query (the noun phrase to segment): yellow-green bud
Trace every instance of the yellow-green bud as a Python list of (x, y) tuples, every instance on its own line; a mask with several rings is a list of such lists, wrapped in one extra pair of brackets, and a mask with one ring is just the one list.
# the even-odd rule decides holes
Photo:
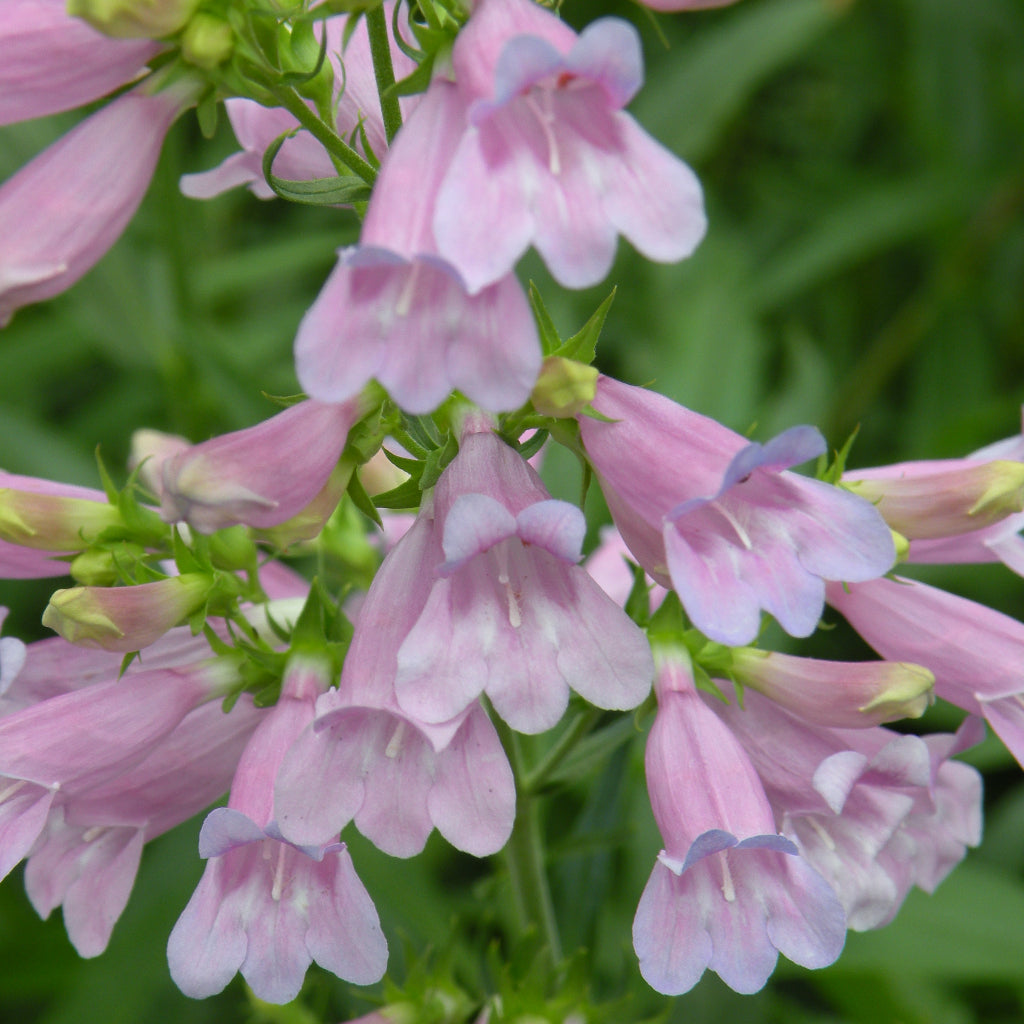
[(67, 11), (69, 15), (81, 18), (105, 35), (118, 38), (149, 38), (156, 39), (175, 34), (186, 25), (198, 6), (199, 0), (67, 0)]
[(187, 574), (146, 584), (112, 588), (87, 586), (58, 590), (52, 596), (41, 621), (71, 643), (84, 647), (126, 653), (148, 646), (201, 607), (212, 589), (213, 579), (205, 574)]
[(104, 502), (5, 488), (0, 490), (0, 539), (36, 550), (59, 552), (82, 550), (102, 531), (108, 527), (123, 525), (116, 507)]
[(543, 362), (540, 374), (532, 393), (531, 400), (536, 411), (542, 415), (563, 418), (575, 417), (595, 399), (598, 370), (594, 367), (558, 356), (548, 356)]
[(186, 61), (205, 70), (212, 70), (231, 56), (234, 48), (234, 36), (231, 26), (224, 20), (200, 11), (186, 26), (181, 42), (182, 55)]
[(94, 549), (83, 551), (72, 560), (70, 567), (70, 574), (77, 583), (88, 586), (112, 586), (122, 578), (124, 569), (145, 555), (145, 550), (139, 545), (124, 543), (115, 550), (100, 550)]

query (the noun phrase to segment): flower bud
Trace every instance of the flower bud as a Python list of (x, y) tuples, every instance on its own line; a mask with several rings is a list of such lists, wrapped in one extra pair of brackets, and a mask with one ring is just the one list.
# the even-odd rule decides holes
[(116, 550), (96, 549), (85, 550), (76, 556), (71, 563), (70, 574), (77, 583), (84, 585), (106, 587), (112, 586), (122, 579), (122, 572), (128, 566), (144, 557), (146, 553), (144, 548), (140, 545), (124, 542)]
[(186, 574), (136, 586), (110, 588), (87, 586), (58, 590), (52, 596), (42, 618), (43, 624), (78, 646), (124, 653), (135, 651), (151, 644), (202, 606), (213, 586), (213, 580), (205, 574)]
[(200, 11), (188, 24), (182, 36), (182, 55), (186, 61), (205, 70), (212, 70), (229, 58), (234, 50), (234, 36), (230, 25), (222, 19)]
[(742, 685), (756, 690), (810, 723), (837, 728), (864, 728), (907, 717), (920, 717), (933, 700), (934, 674), (917, 664), (883, 661), (859, 663), (833, 662), (793, 656), (751, 648), (739, 648), (731, 651), (729, 674)]
[(131, 437), (128, 465), (130, 471), (138, 470), (138, 480), (155, 495), (160, 498), (162, 491), (162, 466), (165, 461), (192, 447), (191, 443), (183, 437), (148, 428), (142, 428), (134, 431)]
[(82, 550), (101, 532), (109, 527), (123, 525), (118, 510), (110, 504), (81, 498), (65, 497), (57, 494), (32, 492), (3, 487), (0, 491), (0, 539), (37, 550), (52, 551), (71, 551)]
[[(947, 467), (940, 463), (908, 464), (862, 475), (855, 473), (843, 476), (843, 486), (874, 504), (890, 526), (911, 540), (946, 537), (981, 529), (1024, 509), (1024, 463), (1000, 460), (976, 462), (966, 460)], [(900, 476), (888, 474), (899, 469)]]
[(184, 27), (197, 8), (199, 0), (68, 0), (67, 10), (70, 15), (81, 18), (105, 35), (117, 38), (160, 38), (174, 34)]
[(548, 356), (543, 362), (540, 374), (531, 395), (531, 401), (538, 414), (560, 418), (578, 416), (595, 398), (598, 375), (597, 368), (576, 361), (556, 356)]

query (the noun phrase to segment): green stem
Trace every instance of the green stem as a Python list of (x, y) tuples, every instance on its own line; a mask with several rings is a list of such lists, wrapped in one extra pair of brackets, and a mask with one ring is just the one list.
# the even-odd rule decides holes
[(523, 782), (523, 768), (518, 736), (498, 719), (496, 726), (509, 759), (517, 786), (517, 807), (513, 831), (505, 852), (516, 900), (517, 913), (522, 927), (537, 926), (545, 939), (552, 964), (557, 965), (562, 959), (561, 943), (546, 871), (544, 844), (537, 800), (527, 792)]
[(545, 754), (539, 763), (525, 777), (522, 782), (522, 791), (527, 794), (535, 794), (570, 752), (580, 739), (589, 733), (603, 713), (597, 708), (588, 708), (580, 713)]
[(319, 141), (323, 144), (330, 154), (343, 162), (345, 166), (369, 185), (374, 185), (377, 171), (310, 109), (305, 102), (294, 90), (287, 88), (277, 88), (272, 90), (272, 95), (284, 107)]
[(388, 33), (387, 16), (382, 5), (366, 12), (366, 19), (370, 42), (372, 60), (387, 140), (390, 144), (402, 125), (402, 118), (398, 98), (393, 89), (395, 79)]

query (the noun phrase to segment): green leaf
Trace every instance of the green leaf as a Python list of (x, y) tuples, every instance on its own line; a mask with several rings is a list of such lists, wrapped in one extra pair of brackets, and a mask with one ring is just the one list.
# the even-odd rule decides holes
[(581, 330), (564, 342), (553, 354), (588, 364), (592, 363), (596, 354), (596, 347), (608, 313), (616, 295), (616, 289), (614, 288), (592, 315)]
[(380, 528), (383, 524), (377, 509), (362, 483), (358, 472), (353, 472), (350, 477), (346, 492), (358, 510)]
[(562, 345), (561, 338), (539, 291), (535, 284), (531, 281), (529, 285), (529, 297), (540, 337), (543, 352), (545, 356), (555, 354)]

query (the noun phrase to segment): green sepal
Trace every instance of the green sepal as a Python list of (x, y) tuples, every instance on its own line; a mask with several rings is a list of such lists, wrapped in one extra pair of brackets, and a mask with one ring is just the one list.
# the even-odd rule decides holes
[(539, 428), (535, 430), (534, 434), (524, 442), (518, 443), (514, 443), (513, 445), (524, 460), (527, 460), (539, 452), (550, 436), (550, 432), (546, 429)]
[(604, 423), (615, 423), (619, 421), (608, 417), (597, 410), (591, 405), (589, 405), (583, 409), (581, 414)]
[(195, 111), (200, 130), (205, 139), (209, 140), (214, 139), (219, 119), (219, 112), (220, 104), (216, 92), (212, 90), (208, 90), (199, 101)]
[(141, 657), (141, 652), (137, 650), (125, 654), (121, 662), (118, 673), (117, 678), (121, 679), (132, 663), (132, 662)]
[(346, 492), (356, 509), (378, 527), (384, 526), (382, 520), (372, 499), (366, 490), (358, 473), (354, 471), (350, 476)]
[(638, 564), (627, 558), (623, 558), (629, 568), (633, 577), (633, 582), (624, 607), (625, 613), (641, 628), (645, 628), (651, 619), (650, 604), (650, 596), (651, 586), (643, 569)]
[(596, 354), (596, 347), (605, 323), (609, 311), (616, 295), (616, 289), (614, 288), (598, 307), (582, 328), (567, 340), (552, 354), (588, 364), (592, 363)]
[(827, 456), (823, 455), (819, 457), (817, 468), (817, 478), (831, 484), (838, 485), (844, 473), (847, 459), (860, 429), (858, 424), (851, 433), (842, 447), (834, 453), (831, 463), (827, 463)]
[(422, 472), (423, 464), (422, 460), (404, 457), (392, 452), (388, 449), (384, 449), (385, 456), (392, 464), (410, 475), (418, 478)]
[(103, 489), (107, 497), (108, 502), (113, 505), (117, 505), (118, 501), (119, 491), (115, 485), (106, 467), (101, 455), (100, 445), (96, 445), (95, 456), (99, 475)]
[(556, 354), (563, 345), (562, 340), (537, 286), (531, 281), (529, 285), (529, 298), (540, 338), (542, 350), (544, 356)]
[(406, 510), (417, 511), (420, 506), (422, 493), (417, 479), (412, 478), (397, 487), (372, 497), (375, 507), (393, 510)]
[(458, 443), (453, 434), (447, 434), (443, 446), (435, 449), (428, 454), (423, 467), (423, 471), (418, 484), (422, 491), (434, 486), (444, 470), (458, 453), (459, 449)]
[(285, 141), (297, 132), (293, 130), (284, 133), (274, 140), (264, 153), (262, 161), (262, 172), (270, 188), (282, 199), (313, 206), (348, 205), (369, 200), (372, 189), (359, 177), (350, 175), (314, 179), (309, 181), (296, 181), (277, 177), (272, 171), (273, 162)]

